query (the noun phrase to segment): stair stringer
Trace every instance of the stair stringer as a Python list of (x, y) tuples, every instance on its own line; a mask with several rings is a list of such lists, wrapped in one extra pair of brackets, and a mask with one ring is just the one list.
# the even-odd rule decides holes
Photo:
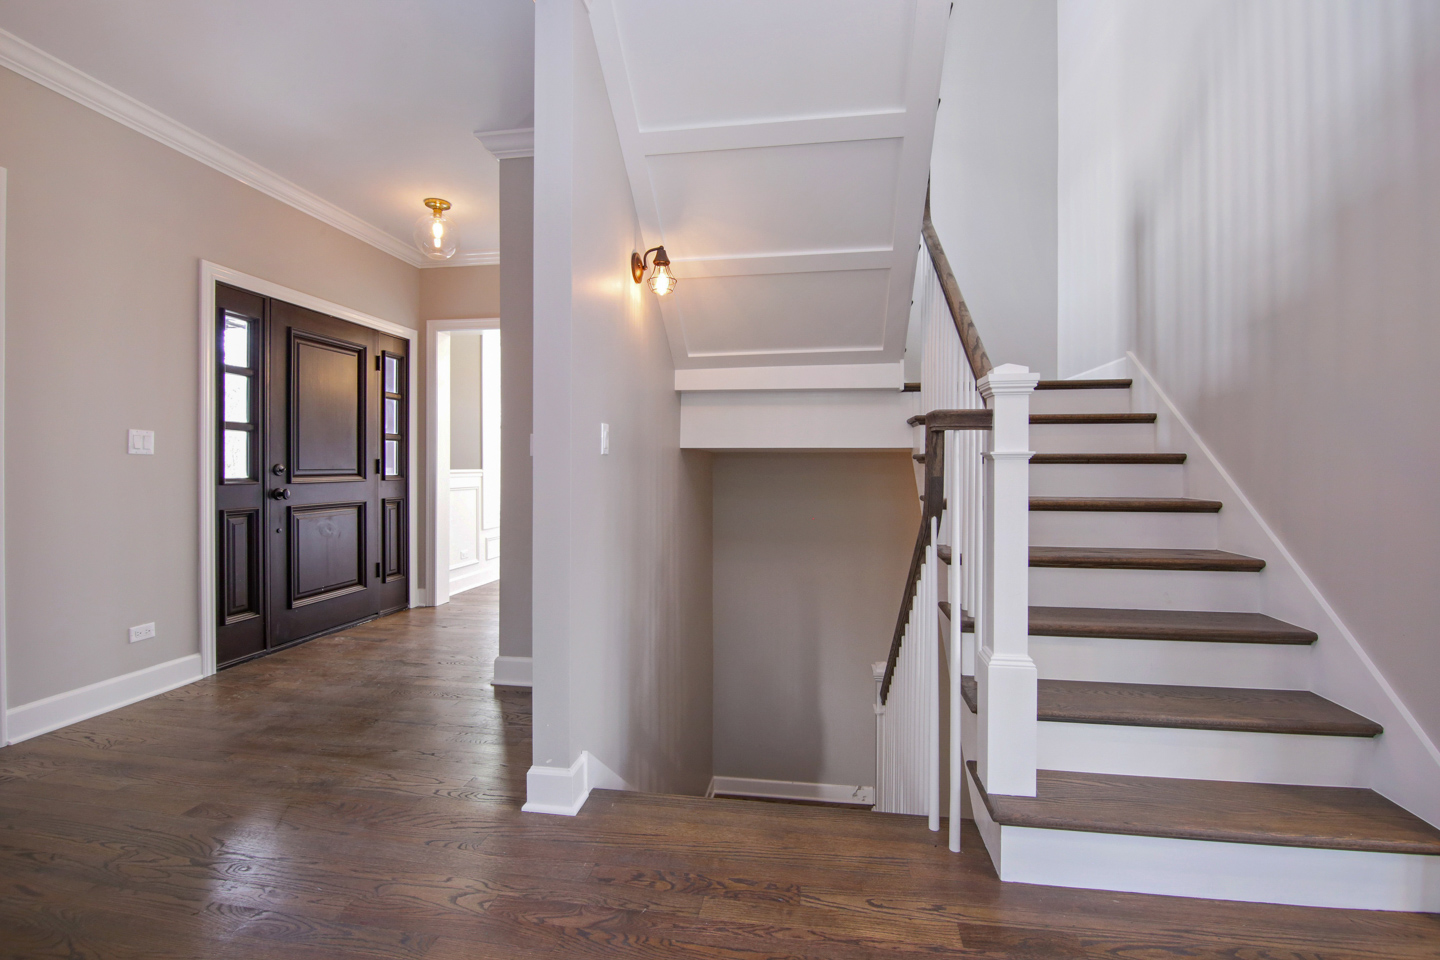
[(1266, 560), (1266, 567), (1260, 574), (1260, 612), (1313, 629), (1319, 637), (1310, 652), (1310, 690), (1383, 725), (1386, 732), (1377, 738), (1371, 762), (1371, 789), (1432, 824), (1440, 827), (1440, 751), (1362, 646), (1235, 481), (1132, 351), (1123, 360), (1097, 368), (1109, 377), (1131, 377), (1133, 410), (1156, 413), (1157, 449), (1186, 453), (1186, 496), (1225, 502), (1219, 515), (1218, 548)]

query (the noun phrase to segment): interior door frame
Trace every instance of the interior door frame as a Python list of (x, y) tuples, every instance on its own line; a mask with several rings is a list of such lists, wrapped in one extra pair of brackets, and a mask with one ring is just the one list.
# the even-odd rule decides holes
[(500, 318), (445, 319), (426, 321), (426, 452), (427, 482), (426, 528), (429, 550), (425, 562), (430, 605), (437, 606), (449, 602), (450, 504), (450, 450), (449, 435), (450, 413), (450, 370), (449, 359), (450, 335), (455, 332), (493, 330), (500, 329)]
[(6, 641), (8, 610), (5, 587), (6, 575), (5, 508), (4, 484), (5, 466), (5, 430), (4, 389), (5, 385), (6, 283), (6, 223), (7, 169), (0, 166), (0, 746), (9, 745), (8, 722), (8, 682), (9, 676)]
[[(217, 570), (215, 516), (216, 455), (215, 423), (217, 396), (215, 377), (216, 349), (215, 286), (219, 281), (263, 296), (277, 299), (408, 340), (406, 375), (413, 394), (416, 349), (419, 331), (205, 260), (201, 260), (198, 321), (199, 363), (199, 634), (203, 676), (216, 673), (216, 630)], [(418, 517), (416, 491), (420, 486), (417, 465), (416, 443), (407, 444), (408, 516), (412, 546)], [(408, 586), (410, 606), (422, 605), (412, 562)], [(417, 405), (411, 402), (408, 413), (407, 436), (416, 437)]]

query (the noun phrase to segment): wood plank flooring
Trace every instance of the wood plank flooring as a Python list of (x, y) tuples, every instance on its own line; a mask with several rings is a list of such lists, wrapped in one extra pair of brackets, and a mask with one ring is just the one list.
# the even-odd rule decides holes
[(239, 667), (168, 694), (0, 751), (0, 957), (117, 960), (600, 957), (842, 960), (917, 954), (987, 958), (1257, 958), (1295, 960), (1433, 958), (1440, 954), (1440, 917), (1280, 907), (999, 884), (973, 829), (961, 855), (951, 855), (919, 819), (845, 809), (597, 792), (579, 817), (561, 818), (519, 812), (530, 755), (529, 695), (489, 686), (496, 645), (495, 586), (462, 593), (444, 608), (409, 611)]

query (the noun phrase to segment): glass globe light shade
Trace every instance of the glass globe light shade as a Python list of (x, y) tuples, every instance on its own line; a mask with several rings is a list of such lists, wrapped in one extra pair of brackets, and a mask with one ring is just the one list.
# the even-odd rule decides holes
[(665, 296), (672, 292), (678, 283), (677, 279), (670, 270), (668, 261), (656, 263), (648, 284), (657, 296)]
[(449, 207), (448, 203), (441, 207), (432, 207), (433, 212), (422, 215), (415, 223), (413, 235), (417, 248), (429, 258), (435, 260), (448, 260), (456, 253), (458, 242), (458, 231), (452, 221), (443, 215), (443, 211)]

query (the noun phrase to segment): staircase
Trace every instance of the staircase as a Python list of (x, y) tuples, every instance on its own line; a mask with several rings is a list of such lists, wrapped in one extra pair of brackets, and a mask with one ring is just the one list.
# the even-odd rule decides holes
[[(1400, 910), (1440, 911), (1440, 832), (1366, 787), (1370, 757), (1381, 725), (1306, 690), (1306, 660), (1315, 632), (1260, 614), (1263, 561), (1217, 549), (1219, 501), (1185, 498), (1185, 456), (1156, 450), (1155, 414), (1132, 411), (1129, 380), (1041, 381), (1031, 403), (1030, 652), (1039, 673), (1036, 796), (988, 796), (970, 760), (966, 781), (974, 817), (1002, 880), (1253, 901)], [(974, 677), (962, 682), (966, 757), (974, 757), (977, 703)], [(973, 663), (974, 634), (962, 632), (964, 663)]]

